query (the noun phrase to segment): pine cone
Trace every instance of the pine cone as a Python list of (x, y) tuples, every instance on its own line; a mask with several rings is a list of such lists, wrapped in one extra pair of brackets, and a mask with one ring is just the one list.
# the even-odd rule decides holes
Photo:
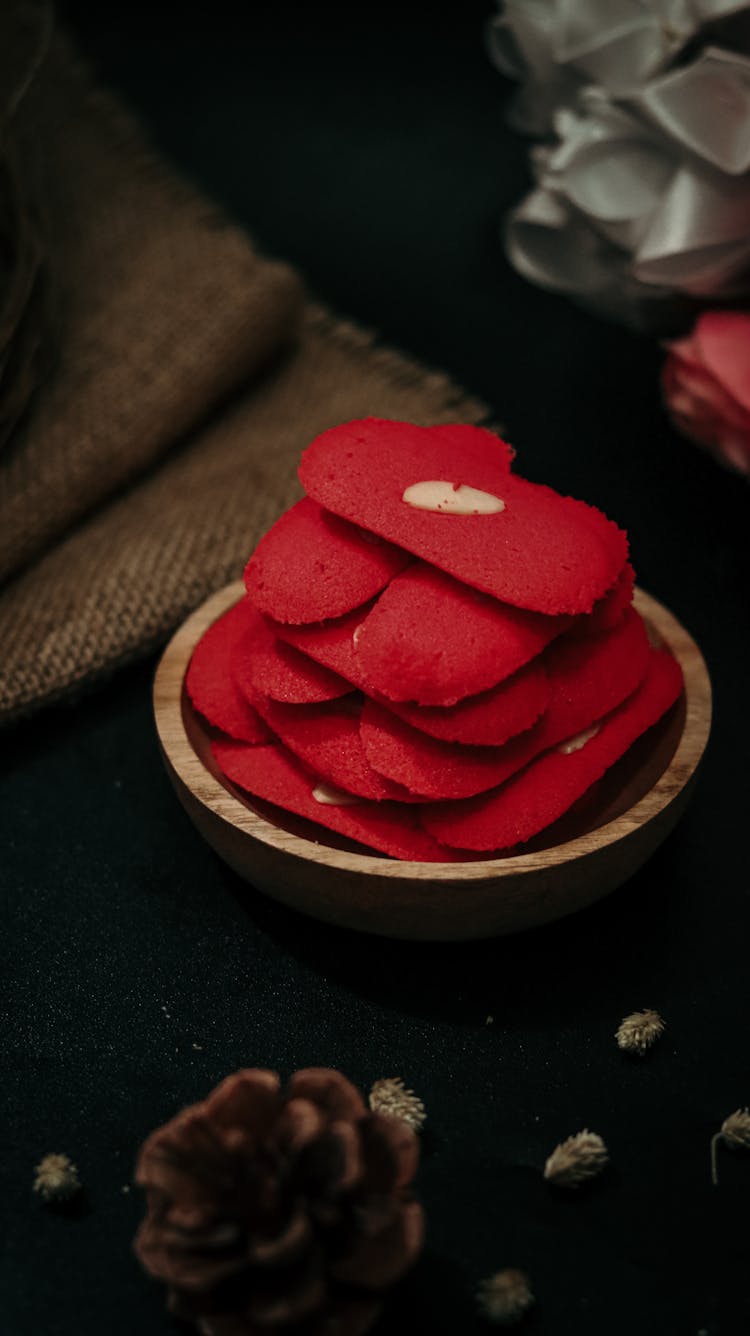
[(147, 1213), (135, 1239), (135, 1251), (144, 1268), (169, 1286), (169, 1308), (176, 1316), (195, 1320), (203, 1336), (254, 1336), (271, 1331), (288, 1336), (355, 1336), (368, 1330), (379, 1311), (382, 1293), (406, 1271), (420, 1251), (423, 1233), (423, 1211), (408, 1190), (418, 1162), (418, 1139), (405, 1123), (369, 1111), (358, 1091), (338, 1071), (312, 1068), (295, 1073), (284, 1092), (276, 1073), (250, 1068), (228, 1077), (204, 1102), (186, 1109), (146, 1140), (137, 1159), (136, 1180), (146, 1193)]

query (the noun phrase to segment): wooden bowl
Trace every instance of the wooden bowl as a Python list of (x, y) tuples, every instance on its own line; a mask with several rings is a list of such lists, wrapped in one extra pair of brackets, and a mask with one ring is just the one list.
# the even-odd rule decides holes
[(468, 940), (513, 932), (557, 919), (594, 902), (625, 882), (646, 860), (670, 832), (686, 806), (710, 730), (711, 690), (706, 666), (697, 645), (667, 609), (639, 589), (634, 599), (654, 643), (668, 645), (681, 664), (685, 685), (681, 700), (603, 778), (588, 799), (516, 855), (461, 863), (400, 862), (373, 853), (275, 807), (250, 798), (222, 777), (209, 750), (213, 732), (193, 709), (183, 686), (192, 650), (206, 629), (245, 593), (239, 581), (213, 595), (187, 619), (167, 646), (156, 673), (154, 695), (156, 724), (166, 767), (179, 799), (201, 834), (228, 865), (255, 887), (287, 905), (327, 922), (391, 937), (427, 940)]

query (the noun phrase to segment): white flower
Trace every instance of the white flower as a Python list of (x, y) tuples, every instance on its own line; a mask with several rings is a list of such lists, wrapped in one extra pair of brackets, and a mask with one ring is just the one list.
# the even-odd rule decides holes
[(667, 68), (706, 22), (714, 24), (748, 8), (747, 0), (503, 0), (499, 1), (499, 11), (488, 24), (487, 41), (491, 58), (501, 71), (523, 83), (511, 116), (516, 127), (529, 133), (541, 134), (551, 130), (555, 108), (573, 103), (577, 92), (583, 85), (595, 85), (616, 97), (629, 94)]
[[(650, 5), (638, 0), (530, 0), (506, 0), (488, 27), (488, 45), (492, 60), (504, 73), (523, 81), (524, 86), (514, 108), (513, 119), (517, 127), (533, 134), (551, 129), (553, 109), (572, 100), (581, 85), (593, 83), (615, 94), (627, 93), (667, 66), (701, 23), (696, 7), (683, 0), (653, 0)], [(720, 2), (711, 8), (729, 10), (745, 6)]]
[(524, 79), (525, 126), (555, 136), (530, 151), (537, 186), (510, 215), (506, 236), (509, 257), (519, 271), (539, 285), (569, 294), (607, 314), (636, 323), (654, 323), (662, 317), (666, 301), (741, 297), (750, 291), (750, 65), (748, 55), (718, 45), (705, 47), (688, 63), (671, 67), (688, 40), (699, 36), (703, 25), (750, 7), (735, 0), (537, 0), (508, 0), (492, 28), (491, 51), (507, 71), (507, 39), (515, 43), (517, 76)]
[[(715, 165), (732, 135), (732, 103), (740, 100), (739, 87), (748, 82), (747, 124), (750, 128), (750, 60), (708, 51), (697, 64), (724, 69), (716, 114), (699, 131), (688, 82), (682, 89), (684, 100), (667, 97), (668, 90), (653, 87), (620, 106), (593, 89), (581, 94), (577, 111), (559, 111), (554, 118), (559, 141), (550, 148), (537, 148), (533, 157), (539, 187), (511, 214), (506, 237), (511, 260), (522, 273), (543, 286), (580, 296), (610, 314), (620, 315), (638, 303), (649, 303), (675, 293), (692, 297), (734, 297), (747, 290), (750, 255), (750, 171), (727, 173)], [(734, 134), (734, 164), (738, 166), (750, 152), (739, 131)], [(666, 135), (667, 109), (671, 108), (672, 134)], [(708, 71), (695, 70), (696, 85)], [(685, 143), (692, 135), (693, 149), (689, 152)]]

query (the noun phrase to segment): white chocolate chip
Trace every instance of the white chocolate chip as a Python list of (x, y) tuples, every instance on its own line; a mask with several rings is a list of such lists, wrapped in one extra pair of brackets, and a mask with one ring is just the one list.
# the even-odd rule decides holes
[(320, 783), (313, 789), (312, 794), (313, 799), (323, 805), (347, 806), (357, 804), (360, 800), (354, 795), (337, 789), (331, 785)]
[(470, 515), (484, 515), (502, 512), (505, 508), (505, 503), (500, 497), (464, 484), (456, 484), (443, 480), (432, 480), (415, 483), (406, 488), (402, 497), (403, 501), (414, 508), (447, 514)]
[(357, 646), (362, 632), (364, 627), (364, 622), (361, 622), (355, 629), (352, 636), (352, 640), (355, 647)]
[(600, 724), (595, 724), (588, 729), (583, 731), (569, 739), (558, 747), (557, 749), (561, 754), (568, 755), (581, 750), (586, 744), (590, 740), (597, 735), (600, 730)]

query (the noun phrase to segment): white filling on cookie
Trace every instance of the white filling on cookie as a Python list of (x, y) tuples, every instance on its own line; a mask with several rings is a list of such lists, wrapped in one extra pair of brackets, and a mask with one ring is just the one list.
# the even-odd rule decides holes
[(444, 480), (427, 480), (410, 485), (403, 493), (402, 500), (413, 508), (448, 514), (469, 515), (491, 514), (502, 512), (505, 508), (505, 503), (500, 497), (464, 484), (457, 484)]
[(567, 755), (571, 754), (580, 750), (585, 746), (587, 742), (597, 735), (600, 730), (600, 724), (595, 724), (589, 728), (572, 737), (563, 743), (557, 748), (558, 752)]
[(312, 796), (314, 800), (323, 805), (347, 806), (357, 804), (360, 800), (352, 794), (339, 790), (333, 786), (320, 782), (312, 791)]

